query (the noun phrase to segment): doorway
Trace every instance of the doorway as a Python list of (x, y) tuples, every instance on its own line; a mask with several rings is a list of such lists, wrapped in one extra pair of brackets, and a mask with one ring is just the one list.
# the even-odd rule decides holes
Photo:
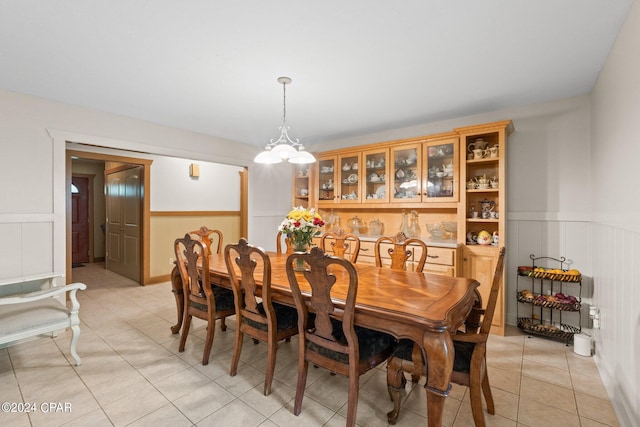
[[(136, 158), (67, 149), (66, 154), (66, 187), (67, 191), (66, 226), (66, 275), (70, 284), (73, 279), (72, 263), (73, 257), (73, 238), (72, 229), (73, 211), (72, 207), (73, 199), (71, 191), (72, 185), (72, 168), (74, 160), (93, 160), (104, 161), (105, 169), (116, 170), (121, 166), (121, 170), (138, 167), (138, 173), (139, 179), (137, 192), (141, 195), (138, 210), (139, 222), (138, 220), (139, 234), (136, 251), (138, 263), (136, 269), (135, 280), (142, 285), (148, 284), (150, 267), (149, 247), (150, 235), (149, 219), (150, 203), (149, 199), (150, 167), (153, 161), (148, 159)], [(106, 223), (104, 229), (106, 236)], [(99, 225), (103, 225), (102, 220)]]
[(91, 232), (93, 224), (93, 216), (90, 208), (92, 200), (93, 177), (89, 175), (85, 175), (73, 174), (72, 179), (71, 193), (72, 211), (72, 228), (71, 232), (72, 246), (72, 262), (74, 267), (91, 261), (92, 245)]

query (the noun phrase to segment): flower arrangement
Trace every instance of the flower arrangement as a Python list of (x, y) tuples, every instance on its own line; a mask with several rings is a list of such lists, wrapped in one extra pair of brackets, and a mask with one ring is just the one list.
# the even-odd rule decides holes
[(320, 228), (325, 224), (321, 216), (313, 209), (309, 209), (299, 206), (292, 209), (279, 227), (278, 230), (286, 234), (294, 248), (298, 248), (302, 245), (310, 246), (312, 242), (312, 238), (321, 234)]

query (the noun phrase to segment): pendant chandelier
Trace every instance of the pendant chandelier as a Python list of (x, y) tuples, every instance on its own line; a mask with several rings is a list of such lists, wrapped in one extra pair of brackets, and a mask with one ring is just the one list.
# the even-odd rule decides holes
[(283, 119), (282, 126), (279, 127), (281, 134), (277, 140), (272, 139), (266, 146), (264, 151), (259, 154), (255, 157), (254, 162), (259, 163), (279, 163), (286, 159), (289, 163), (304, 164), (312, 163), (316, 161), (315, 157), (310, 153), (306, 151), (298, 139), (292, 140), (288, 135), (289, 128), (286, 124), (286, 85), (291, 83), (291, 78), (287, 77), (280, 77), (276, 80), (283, 85)]

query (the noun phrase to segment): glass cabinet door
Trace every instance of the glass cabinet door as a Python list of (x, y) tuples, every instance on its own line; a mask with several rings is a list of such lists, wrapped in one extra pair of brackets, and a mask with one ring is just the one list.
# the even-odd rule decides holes
[(322, 205), (336, 203), (336, 178), (337, 174), (336, 169), (337, 157), (333, 156), (332, 157), (320, 158), (319, 157), (317, 174), (318, 178), (318, 203)]
[(358, 203), (361, 201), (360, 182), (360, 160), (361, 158), (360, 153), (354, 153), (352, 154), (346, 154), (338, 157), (338, 163), (339, 173), (338, 171), (340, 190), (339, 195), (339, 203)]
[(310, 176), (312, 175), (311, 170), (315, 165), (303, 164), (295, 164), (293, 167), (293, 206), (302, 206), (306, 208), (310, 206), (310, 201), (312, 197), (312, 190), (310, 187)]
[(364, 187), (364, 198), (363, 203), (389, 203), (389, 194), (386, 183), (389, 169), (389, 163), (388, 159), (389, 149), (379, 149), (377, 150), (363, 151), (363, 162), (365, 167), (365, 171), (363, 175)]
[(451, 139), (425, 143), (423, 148), (424, 162), (425, 165), (423, 191), (424, 201), (433, 202), (449, 202), (458, 200), (458, 185), (457, 178), (459, 174), (459, 166), (457, 146), (458, 147), (457, 139), (453, 138)]
[(420, 144), (412, 144), (391, 148), (391, 156), (392, 166), (388, 173), (393, 175), (387, 181), (393, 184), (387, 189), (391, 203), (419, 202), (422, 200), (421, 191), (421, 165), (422, 161)]

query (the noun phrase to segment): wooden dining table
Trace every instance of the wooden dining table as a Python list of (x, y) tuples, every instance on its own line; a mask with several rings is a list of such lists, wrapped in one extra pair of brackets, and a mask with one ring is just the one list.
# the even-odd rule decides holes
[[(480, 283), (471, 279), (381, 268), (370, 265), (356, 264), (358, 276), (358, 286), (355, 310), (355, 325), (388, 333), (398, 338), (409, 338), (423, 347), (428, 372), (426, 390), (428, 426), (441, 426), (444, 403), (449, 391), (454, 358), (454, 349), (451, 336), (463, 323), (479, 296), (477, 289)], [(295, 306), (286, 274), (287, 254), (269, 253), (272, 270), (272, 299), (280, 303)], [(212, 254), (209, 259), (210, 278), (213, 284), (231, 288), (223, 254)], [(172, 275), (172, 284), (178, 311), (178, 323), (171, 328), (176, 334), (181, 328), (184, 297), (182, 293), (182, 283), (178, 273), (174, 271)], [(338, 300), (346, 296), (346, 289), (332, 289), (332, 297)]]

